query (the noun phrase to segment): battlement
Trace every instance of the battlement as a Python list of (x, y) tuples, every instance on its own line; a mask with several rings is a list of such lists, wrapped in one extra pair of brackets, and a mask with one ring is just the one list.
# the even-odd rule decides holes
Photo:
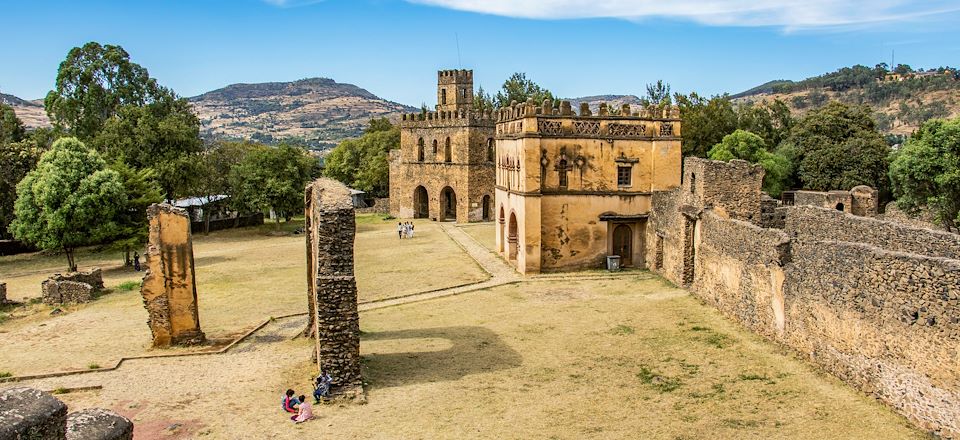
[(455, 69), (451, 70), (438, 70), (438, 84), (473, 83), (473, 71), (464, 69)]
[(492, 126), (496, 121), (496, 115), (489, 109), (482, 112), (478, 112), (467, 110), (432, 111), (416, 113), (403, 114), (401, 117), (401, 127), (407, 127), (435, 125), (438, 123), (465, 124), (469, 125), (474, 123)]
[[(579, 114), (574, 111), (569, 101), (559, 101), (556, 107), (554, 101), (546, 99), (539, 105), (529, 98), (525, 103), (516, 103), (496, 111), (497, 135), (515, 136), (530, 135), (570, 137), (635, 138), (662, 137), (680, 137), (680, 112), (678, 106), (668, 106), (661, 108), (654, 106), (642, 107), (634, 111), (628, 103), (616, 108), (609, 108), (606, 103), (601, 103), (597, 113), (592, 112), (587, 103), (581, 103)], [(537, 118), (533, 121), (523, 121), (529, 118)]]

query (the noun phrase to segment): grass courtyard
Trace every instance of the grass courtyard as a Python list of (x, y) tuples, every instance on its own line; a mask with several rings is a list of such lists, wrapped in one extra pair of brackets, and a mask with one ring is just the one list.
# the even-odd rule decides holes
[[(530, 280), (444, 298), (361, 312), (361, 347), (367, 404), (322, 405), (314, 409), (318, 419), (294, 426), (279, 409), (279, 396), (288, 387), (309, 395), (311, 340), (293, 337), (304, 327), (304, 317), (278, 319), (224, 355), (134, 360), (113, 371), (38, 380), (24, 384), (45, 389), (97, 386), (101, 389), (58, 395), (74, 410), (92, 406), (108, 407), (135, 420), (137, 438), (261, 439), (266, 438), (652, 438), (656, 439), (827, 438), (926, 438), (889, 409), (723, 318), (719, 313), (649, 273), (639, 272), (607, 279)], [(205, 293), (234, 272), (257, 272), (224, 288), (224, 311), (214, 312), (201, 307), (201, 321), (208, 334), (217, 332), (204, 321), (204, 313), (222, 313), (222, 334), (265, 315), (303, 311), (303, 237), (267, 237), (254, 231), (197, 237), (196, 254), (220, 257), (198, 268), (198, 284)], [(396, 238), (395, 223), (362, 217), (358, 223), (356, 276), (366, 299), (484, 279), (486, 274), (434, 223), (418, 222), (416, 239), (403, 244)], [(97, 353), (116, 351), (114, 345), (145, 344), (148, 336), (138, 292), (111, 294), (55, 318), (41, 313), (0, 323), (0, 370), (15, 357), (47, 359), (62, 363), (85, 352), (71, 345), (85, 343), (85, 350)], [(19, 344), (29, 328), (47, 327), (70, 316), (84, 317), (87, 326), (69, 332), (40, 330), (33, 344)], [(87, 327), (103, 327), (103, 320), (131, 321), (129, 343), (114, 333), (91, 334)], [(492, 224), (464, 226), (464, 231), (488, 246), (483, 230), (492, 231)], [(221, 277), (202, 280), (203, 267)], [(245, 285), (263, 282), (260, 294)], [(238, 323), (229, 326), (230, 313)]]

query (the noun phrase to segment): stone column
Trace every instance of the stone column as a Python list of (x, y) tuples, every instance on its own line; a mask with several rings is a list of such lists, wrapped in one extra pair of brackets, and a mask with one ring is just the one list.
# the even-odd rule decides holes
[(201, 331), (199, 321), (190, 223), (190, 219), (186, 211), (167, 204), (153, 204), (147, 210), (149, 225), (149, 240), (145, 254), (146, 260), (146, 270), (141, 286), (141, 292), (149, 315), (148, 324), (151, 329), (154, 347), (166, 347), (172, 345), (189, 345), (203, 343), (206, 335)]
[(310, 184), (306, 189), (307, 237), (308, 272), (310, 296), (309, 305), (315, 330), (316, 354), (319, 369), (329, 372), (337, 386), (332, 389), (332, 393), (339, 396), (362, 397), (362, 385), (359, 349), (359, 321), (356, 284), (354, 276), (354, 253), (355, 221), (353, 204), (348, 188), (335, 180), (322, 178)]

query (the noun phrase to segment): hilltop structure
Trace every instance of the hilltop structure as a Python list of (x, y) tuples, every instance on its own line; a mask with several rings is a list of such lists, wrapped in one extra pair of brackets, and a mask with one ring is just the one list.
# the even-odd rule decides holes
[(460, 223), (475, 221), (492, 220), (493, 210), (494, 154), (494, 120), (489, 109), (478, 113), (473, 108), (473, 70), (443, 70), (438, 72), (437, 101), (436, 111), (402, 115), (401, 122), (401, 148), (390, 152), (390, 213), (399, 218), (427, 218), (438, 221), (454, 220)]
[(573, 112), (568, 101), (562, 101), (557, 109), (551, 100), (545, 100), (540, 107), (529, 101), (499, 110), (496, 128), (496, 202), (499, 223), (496, 229), (497, 250), (522, 273), (601, 267), (605, 255), (620, 255), (623, 267), (644, 267), (646, 224), (650, 212), (652, 192), (672, 189), (680, 184), (681, 154), (681, 124), (678, 107), (651, 108), (632, 113), (629, 105), (623, 105), (614, 113), (604, 104), (593, 114), (586, 103), (581, 104), (579, 115)]

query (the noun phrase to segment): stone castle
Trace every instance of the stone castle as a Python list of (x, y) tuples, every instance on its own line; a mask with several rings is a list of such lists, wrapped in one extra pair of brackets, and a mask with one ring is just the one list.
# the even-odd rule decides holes
[(633, 113), (627, 104), (613, 112), (603, 103), (595, 116), (585, 103), (576, 115), (568, 101), (559, 102), (557, 108), (549, 99), (538, 105), (531, 100), (498, 111), (496, 142), (497, 163), (495, 200), (497, 209), (496, 245), (498, 251), (522, 273), (602, 267), (604, 255), (619, 255), (624, 267), (645, 267), (646, 230), (653, 192), (673, 188), (679, 184), (681, 161), (681, 147), (679, 110), (675, 107), (646, 109)]
[(390, 152), (390, 213), (399, 218), (420, 218), (442, 221), (466, 222), (492, 220), (493, 210), (494, 154), (494, 119), (489, 110), (478, 112), (473, 109), (473, 72), (469, 70), (443, 70), (438, 72), (437, 105), (435, 110), (403, 115), (400, 122), (401, 136), (400, 148)]

